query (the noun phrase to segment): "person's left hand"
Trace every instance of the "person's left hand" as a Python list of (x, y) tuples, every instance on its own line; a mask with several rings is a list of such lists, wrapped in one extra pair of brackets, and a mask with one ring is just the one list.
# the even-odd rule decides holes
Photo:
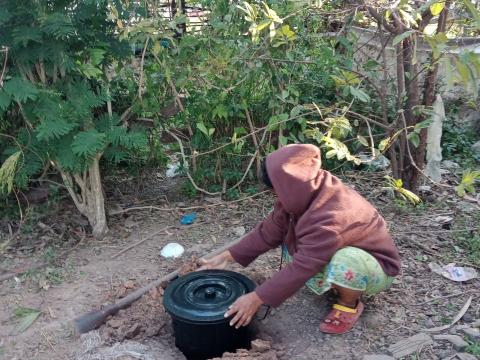
[(225, 317), (228, 317), (235, 314), (235, 315), (230, 322), (230, 326), (235, 326), (236, 330), (242, 326), (247, 326), (251, 321), (256, 313), (258, 309), (263, 303), (262, 301), (255, 292), (251, 292), (238, 298), (229, 308), (229, 310), (225, 313)]

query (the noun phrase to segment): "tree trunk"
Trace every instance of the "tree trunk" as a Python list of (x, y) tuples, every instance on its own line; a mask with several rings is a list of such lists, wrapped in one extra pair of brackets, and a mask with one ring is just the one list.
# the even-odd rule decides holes
[[(186, 15), (186, 7), (185, 0), (180, 0), (180, 10), (182, 15)], [(180, 31), (182, 35), (186, 33), (187, 28), (186, 25), (186, 21), (185, 23), (179, 24)]]
[[(383, 77), (381, 81), (381, 90), (379, 94), (382, 111), (382, 119), (384, 124), (390, 126), (388, 115), (388, 106), (386, 97), (388, 93), (388, 69), (386, 48), (389, 42), (389, 38), (384, 36), (384, 29), (383, 27), (384, 21), (378, 24), (380, 40), (381, 40), (381, 49), (382, 69)], [(388, 151), (389, 155), (392, 174), (395, 179), (399, 178), (400, 170), (398, 160), (398, 156), (395, 144), (393, 144)], [(393, 136), (395, 132), (394, 128), (388, 134), (388, 136)], [(398, 97), (396, 101), (401, 101)], [(399, 92), (403, 92), (403, 90)], [(402, 74), (403, 72), (399, 73)], [(397, 69), (398, 72), (398, 66)]]
[[(403, 41), (403, 58), (405, 82), (405, 88), (407, 97), (404, 108), (404, 113), (407, 127), (414, 126), (417, 122), (417, 117), (414, 113), (414, 109), (418, 106), (419, 98), (418, 64), (413, 57), (416, 52), (416, 40), (414, 34), (412, 38), (408, 38)], [(417, 153), (421, 151), (420, 146), (415, 149), (415, 147), (410, 141), (406, 140), (405, 143), (408, 148), (404, 155), (404, 161), (405, 167), (402, 175), (402, 179), (405, 187), (413, 192), (417, 192), (419, 184), (419, 175), (418, 168), (423, 168), (423, 160), (420, 164), (416, 163), (416, 157), (411, 158), (409, 153)]]
[[(408, 140), (407, 133), (418, 123), (425, 118), (421, 115), (416, 115), (415, 110), (420, 103), (419, 66), (416, 58), (418, 34), (415, 33), (396, 45), (397, 104), (398, 116), (393, 131), (388, 135), (399, 134), (396, 144), (393, 144), (390, 150), (392, 169), (394, 176), (398, 175), (402, 178), (404, 186), (414, 192), (418, 191), (420, 175), (425, 163), (426, 141), (426, 129), (422, 129), (420, 133), (420, 140), (417, 148)], [(375, 19), (380, 31), (384, 28), (393, 35), (397, 36), (411, 29), (406, 26), (396, 11), (392, 12), (393, 21), (389, 22), (385, 21), (384, 16), (372, 7), (366, 6), (370, 16)], [(438, 70), (437, 59), (432, 59), (432, 65), (427, 74), (423, 90), (423, 96), (422, 105), (432, 106), (435, 96), (435, 88)], [(444, 32), (448, 13), (448, 9), (451, 0), (447, 0), (438, 22), (437, 32)], [(428, 7), (422, 15), (422, 19), (416, 30), (419, 34), (423, 32), (433, 16)]]
[(88, 170), (89, 191), (88, 193), (88, 210), (87, 216), (92, 227), (92, 234), (97, 238), (103, 238), (108, 231), (108, 227), (106, 219), (103, 190), (99, 165), (99, 157), (96, 157)]
[(65, 172), (60, 168), (60, 172), (65, 185), (77, 208), (82, 215), (86, 216), (92, 228), (92, 233), (95, 238), (100, 239), (108, 232), (104, 203), (104, 200), (99, 163), (102, 154), (98, 154), (93, 160), (88, 169), (81, 174), (72, 174)]
[(172, 0), (170, 4), (170, 9), (171, 19), (169, 20), (173, 20), (177, 12), (177, 7), (176, 0)]
[[(438, 60), (432, 53), (432, 58), (430, 62), (430, 66), (425, 78), (423, 98), (423, 105), (427, 108), (432, 107), (436, 96), (436, 88), (438, 71), (439, 67)], [(421, 164), (423, 166), (425, 160), (425, 156), (427, 136), (427, 128), (423, 128), (420, 133), (420, 143), (419, 150), (417, 153), (417, 164)], [(439, 16), (437, 28), (436, 32), (437, 34), (445, 32), (450, 2), (447, 0), (445, 6)], [(422, 115), (420, 121), (426, 120), (426, 116)]]
[[(403, 109), (404, 104), (405, 88), (405, 80), (403, 58), (403, 48), (402, 43), (396, 44), (396, 66), (397, 88), (397, 110)], [(398, 159), (397, 170), (396, 178), (399, 178), (404, 171), (404, 155), (406, 151), (405, 145), (406, 143), (404, 134), (401, 134), (398, 146)], [(392, 136), (397, 129), (403, 126), (399, 121), (397, 115), (397, 126), (392, 131), (392, 133), (388, 135)]]
[[(419, 74), (418, 61), (414, 61), (414, 56), (417, 45), (414, 34), (413, 38), (409, 38), (403, 41), (404, 49), (404, 58), (405, 86), (407, 94), (407, 99), (404, 112), (407, 127), (414, 126), (425, 119), (425, 115), (415, 115), (413, 111), (419, 102), (420, 96)], [(420, 184), (420, 176), (425, 164), (427, 128), (421, 130), (419, 135), (420, 141), (416, 149), (412, 143), (406, 140), (407, 145), (411, 150), (406, 152), (404, 161), (407, 165), (402, 175), (404, 186), (408, 189), (416, 193)], [(437, 59), (432, 58), (430, 69), (427, 73), (423, 89), (423, 100), (422, 102), (425, 107), (432, 107), (434, 100), (438, 69)], [(449, 2), (447, 2), (445, 7), (439, 17), (437, 31), (437, 33), (445, 31)]]

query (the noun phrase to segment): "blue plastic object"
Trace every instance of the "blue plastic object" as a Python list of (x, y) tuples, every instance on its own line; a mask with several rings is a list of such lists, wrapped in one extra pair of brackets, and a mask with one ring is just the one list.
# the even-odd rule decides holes
[(196, 219), (197, 218), (197, 214), (195, 213), (185, 214), (181, 219), (180, 222), (183, 225), (189, 225), (193, 223)]

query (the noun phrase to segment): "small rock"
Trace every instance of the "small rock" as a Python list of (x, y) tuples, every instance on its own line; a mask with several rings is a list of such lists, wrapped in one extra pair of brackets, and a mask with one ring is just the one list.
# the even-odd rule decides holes
[(388, 347), (389, 352), (395, 359), (399, 359), (405, 357), (418, 351), (424, 346), (433, 344), (432, 338), (428, 335), (424, 333), (420, 333), (400, 341)]
[(440, 358), (441, 359), (446, 359), (451, 360), (454, 355), (455, 357), (456, 352), (454, 349), (451, 349), (447, 350), (440, 350), (438, 351), (438, 355)]
[(477, 360), (477, 357), (471, 354), (467, 353), (457, 353), (456, 356), (458, 359), (463, 360)]
[(123, 321), (116, 319), (112, 319), (108, 321), (107, 324), (109, 326), (112, 328), (119, 328), (122, 324), (123, 326)]
[(162, 329), (165, 324), (158, 324), (156, 325), (150, 325), (145, 332), (145, 337), (149, 338), (155, 336), (159, 335)]
[(271, 350), (271, 344), (267, 341), (259, 339), (257, 339), (251, 342), (251, 350), (254, 351), (262, 353)]
[(480, 319), (477, 320), (472, 323), (472, 327), (476, 328), (480, 328)]
[(135, 282), (131, 280), (127, 280), (123, 285), (124, 288), (127, 289), (131, 289), (135, 288)]
[(468, 343), (461, 337), (457, 335), (445, 335), (441, 334), (439, 335), (434, 335), (434, 340), (445, 340), (453, 344), (454, 348), (459, 351), (465, 349), (468, 345)]
[(243, 236), (246, 232), (246, 231), (244, 226), (239, 226), (234, 228), (233, 227), (232, 231), (235, 235), (239, 237)]
[(449, 160), (445, 160), (442, 162), (442, 166), (447, 169), (459, 169), (460, 167), (461, 166), (457, 163), (453, 161)]
[(395, 359), (390, 356), (384, 355), (367, 355), (363, 357), (363, 360), (393, 360)]
[(421, 192), (430, 193), (432, 190), (431, 186), (425, 185), (421, 185), (423, 186), (419, 186), (419, 191)]
[(136, 323), (135, 323), (125, 332), (124, 336), (126, 339), (130, 339), (133, 338), (139, 334), (141, 330), (141, 328), (140, 324)]
[(453, 218), (454, 217), (448, 216), (438, 216), (433, 220), (436, 222), (442, 224), (447, 224), (452, 222)]
[(205, 201), (210, 203), (213, 204), (220, 204), (222, 202), (222, 198), (220, 197), (205, 197)]
[(464, 333), (472, 339), (475, 340), (480, 340), (480, 329), (476, 328), (466, 328), (461, 330)]

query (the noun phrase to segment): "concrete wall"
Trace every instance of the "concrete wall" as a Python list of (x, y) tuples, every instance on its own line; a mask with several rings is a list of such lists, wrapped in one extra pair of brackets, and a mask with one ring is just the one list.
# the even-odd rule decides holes
[[(381, 37), (377, 31), (368, 29), (358, 28), (354, 28), (357, 37), (356, 46), (354, 59), (357, 64), (361, 64), (372, 58), (382, 63), (380, 54), (381, 50)], [(448, 101), (471, 95), (465, 89), (463, 84), (455, 84), (452, 88), (447, 88), (445, 78), (448, 71), (456, 71), (453, 67), (449, 69), (444, 66), (441, 61), (438, 75), (440, 80), (442, 97)], [(449, 41), (446, 48), (447, 57), (453, 57), (464, 51), (472, 51), (480, 56), (480, 38), (462, 38)], [(387, 56), (387, 65), (388, 75), (392, 80), (396, 80), (396, 68), (395, 49), (390, 40), (385, 49)], [(419, 64), (423, 64), (428, 63), (431, 54), (431, 50), (428, 44), (422, 41), (418, 44), (416, 56)], [(384, 77), (380, 71), (378, 78), (373, 80), (379, 81)], [(423, 82), (425, 70), (420, 77), (420, 81)], [(383, 38), (386, 39), (389, 35), (385, 33)]]

